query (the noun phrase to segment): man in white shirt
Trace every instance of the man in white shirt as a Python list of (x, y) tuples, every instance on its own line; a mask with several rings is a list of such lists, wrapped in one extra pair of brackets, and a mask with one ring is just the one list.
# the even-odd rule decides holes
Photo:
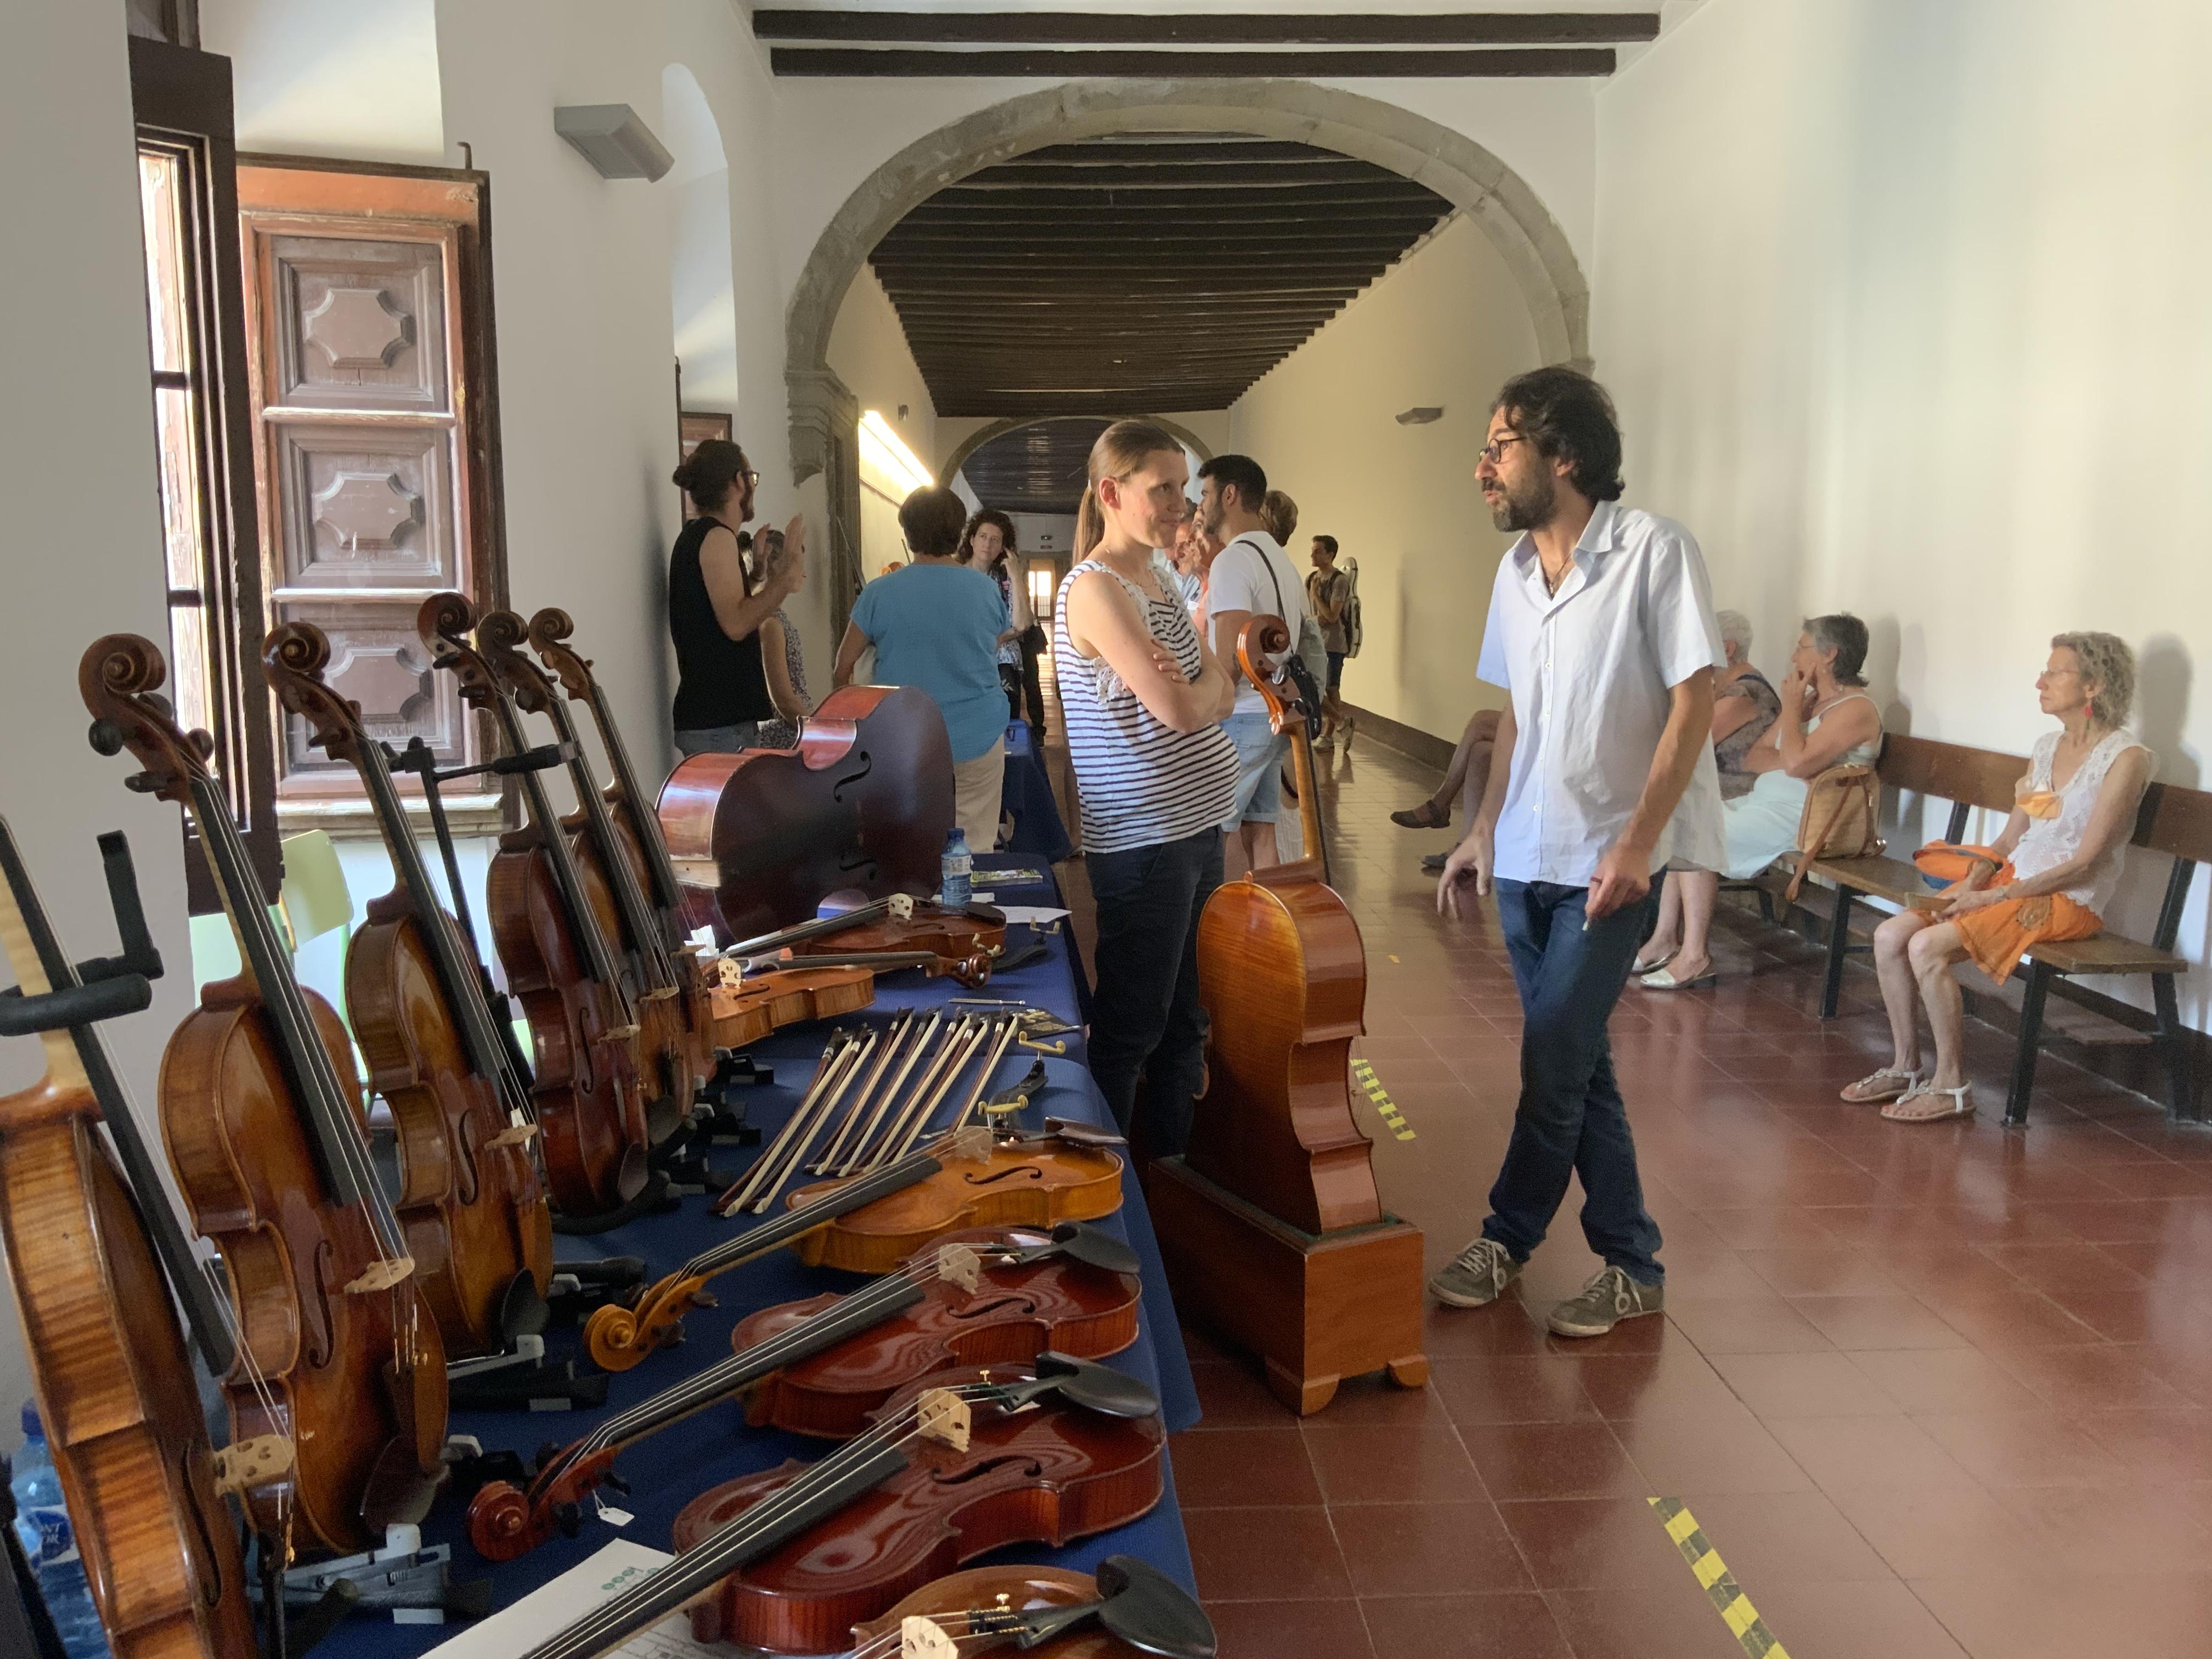
[[(1289, 739), (1273, 732), (1261, 696), (1243, 678), (1237, 656), (1237, 635), (1254, 615), (1273, 615), (1285, 621), (1294, 649), (1307, 610), (1303, 581), (1283, 547), (1263, 525), (1259, 513), (1267, 495), (1267, 476), (1256, 462), (1242, 455), (1221, 455), (1202, 464), (1198, 471), (1204, 488), (1197, 513), (1200, 528), (1222, 545), (1207, 574), (1206, 614), (1210, 640), (1238, 688), (1235, 706), (1223, 726), (1237, 746), (1240, 769), (1236, 804), (1224, 830), (1240, 834), (1249, 869), (1267, 868), (1279, 862), (1275, 823), (1280, 809), (1280, 773)], [(1283, 653), (1269, 660), (1279, 665)]]
[(1632, 1138), (1611, 1060), (1606, 1026), (1636, 951), (1655, 921), (1658, 874), (1671, 860), (1717, 869), (1724, 852), (1719, 793), (1709, 734), (1714, 672), (1725, 660), (1700, 550), (1681, 526), (1619, 504), (1620, 440), (1609, 398), (1593, 380), (1556, 367), (1516, 378), (1499, 394), (1476, 474), (1498, 528), (1523, 532), (1498, 566), (1478, 673), (1510, 693), (1496, 737), (1492, 789), (1439, 881), (1438, 908), (1457, 917), (1468, 894), (1495, 895), (1524, 1013), (1521, 1091), (1513, 1132), (1480, 1237), (1429, 1282), (1440, 1301), (1468, 1308), (1497, 1300), (1540, 1242), (1575, 1176), (1586, 1193), (1581, 1219), (1589, 1245), (1606, 1263), (1579, 1295), (1551, 1311), (1548, 1328), (1562, 1336), (1595, 1336), (1664, 1305), (1659, 1230), (1644, 1207)]

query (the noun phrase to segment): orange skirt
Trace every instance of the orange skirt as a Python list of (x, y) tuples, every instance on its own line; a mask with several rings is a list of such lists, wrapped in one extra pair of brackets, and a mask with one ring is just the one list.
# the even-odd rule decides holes
[[(2097, 914), (2063, 894), (2029, 896), (1990, 905), (1952, 920), (1972, 960), (1989, 976), (2002, 984), (2036, 943), (2087, 939), (2101, 932), (2102, 923)], [(1975, 859), (1994, 860), (1996, 856), (1986, 848), (1935, 843), (1915, 853), (1915, 863), (1929, 873), (1940, 876), (1958, 871), (1961, 878), (1943, 891), (1953, 891), (1963, 884), (1964, 872)], [(1987, 885), (2002, 886), (2017, 878), (2009, 860), (2001, 862)]]

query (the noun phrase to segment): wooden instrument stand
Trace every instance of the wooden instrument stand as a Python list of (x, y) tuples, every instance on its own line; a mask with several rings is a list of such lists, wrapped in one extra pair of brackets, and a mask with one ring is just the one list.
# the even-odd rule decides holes
[(1246, 625), (1239, 659), (1268, 707), (1275, 730), (1291, 732), (1306, 857), (1222, 885), (1208, 902), (1198, 928), (1201, 999), (1208, 1014), (1208, 1081), (1185, 1154), (1152, 1165), (1147, 1194), (1177, 1305), (1261, 1358), (1271, 1392), (1303, 1417), (1326, 1407), (1343, 1377), (1382, 1370), (1401, 1387), (1425, 1384), (1422, 1234), (1382, 1209), (1371, 1170), (1371, 1147), (1354, 1114), (1349, 1074), (1351, 1040), (1362, 1032), (1366, 965), (1358, 924), (1330, 885), (1304, 714), (1292, 686), (1267, 678), (1264, 658), (1291, 642), (1280, 620), (1262, 617)]

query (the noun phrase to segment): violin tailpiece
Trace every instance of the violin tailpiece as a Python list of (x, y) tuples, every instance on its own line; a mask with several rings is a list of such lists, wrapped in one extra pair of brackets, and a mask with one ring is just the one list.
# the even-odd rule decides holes
[(973, 1417), (967, 1401), (947, 1389), (933, 1389), (921, 1395), (915, 1404), (918, 1437), (937, 1440), (963, 1455), (969, 1449)]
[(957, 1659), (958, 1650), (954, 1640), (933, 1620), (923, 1617), (908, 1617), (902, 1621), (900, 1659)]

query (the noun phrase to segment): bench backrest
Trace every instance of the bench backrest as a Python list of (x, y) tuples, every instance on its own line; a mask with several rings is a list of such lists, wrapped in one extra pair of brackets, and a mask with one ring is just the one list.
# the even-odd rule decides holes
[(1929, 795), (1951, 802), (2009, 812), (2014, 806), (2015, 786), (2029, 768), (2027, 758), (1900, 734), (1887, 736), (1876, 769), (1887, 788)]
[(2196, 863), (2212, 861), (2212, 793), (2154, 782), (2146, 790), (2131, 844)]

